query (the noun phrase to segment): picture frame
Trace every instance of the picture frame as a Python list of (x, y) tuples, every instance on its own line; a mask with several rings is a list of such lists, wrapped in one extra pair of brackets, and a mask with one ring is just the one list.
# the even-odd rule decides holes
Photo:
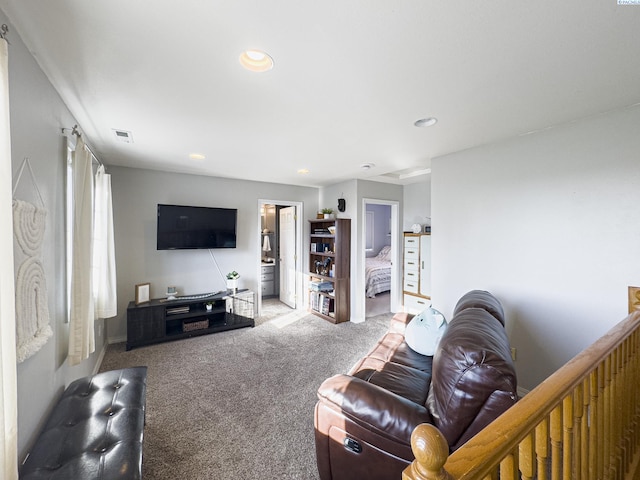
[(140, 284), (135, 284), (135, 304), (137, 305), (151, 301), (150, 300), (150, 283), (144, 283)]

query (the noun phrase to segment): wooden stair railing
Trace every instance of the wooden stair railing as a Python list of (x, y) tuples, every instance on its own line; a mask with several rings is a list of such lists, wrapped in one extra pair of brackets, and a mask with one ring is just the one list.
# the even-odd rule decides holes
[(402, 474), (403, 480), (526, 480), (530, 479), (545, 480), (599, 480), (640, 478), (640, 323), (640, 312), (635, 312), (614, 327), (610, 331), (563, 366), (483, 430), (449, 456), (446, 440), (435, 427), (425, 424), (419, 425), (412, 434), (412, 449), (416, 459)]

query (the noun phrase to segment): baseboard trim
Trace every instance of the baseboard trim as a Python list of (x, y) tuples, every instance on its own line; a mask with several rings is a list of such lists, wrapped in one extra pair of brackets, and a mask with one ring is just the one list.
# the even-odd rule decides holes
[(107, 340), (107, 344), (113, 344), (126, 342), (126, 336), (120, 336), (118, 337), (108, 337)]
[(98, 373), (105, 355), (106, 354), (107, 344), (105, 343), (100, 351), (95, 366), (94, 364), (93, 375), (94, 375)]

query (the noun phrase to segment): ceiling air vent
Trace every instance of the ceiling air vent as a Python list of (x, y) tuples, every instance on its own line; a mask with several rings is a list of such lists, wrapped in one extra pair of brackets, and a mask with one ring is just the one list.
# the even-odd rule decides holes
[(112, 129), (113, 132), (117, 140), (126, 143), (133, 143), (133, 139), (132, 134), (131, 132), (117, 129)]

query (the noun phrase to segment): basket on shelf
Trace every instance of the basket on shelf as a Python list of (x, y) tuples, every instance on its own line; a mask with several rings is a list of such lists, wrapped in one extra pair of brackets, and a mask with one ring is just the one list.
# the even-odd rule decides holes
[(191, 322), (183, 322), (183, 324), (182, 328), (183, 332), (187, 332), (205, 329), (209, 327), (209, 320), (207, 319), (203, 319), (203, 320)]

